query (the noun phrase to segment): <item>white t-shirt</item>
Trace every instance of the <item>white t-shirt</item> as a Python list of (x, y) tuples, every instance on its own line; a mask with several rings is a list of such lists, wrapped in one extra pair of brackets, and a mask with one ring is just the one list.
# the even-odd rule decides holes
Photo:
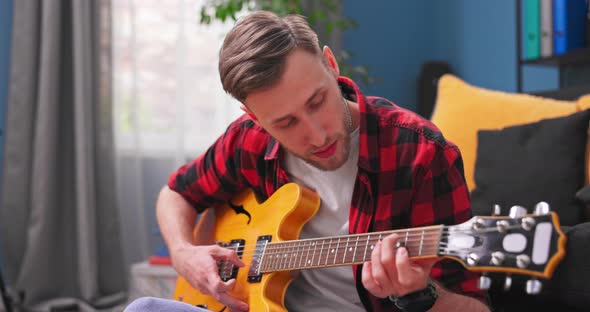
[[(321, 197), (321, 206), (317, 213), (303, 228), (299, 238), (313, 238), (348, 234), (350, 205), (358, 168), (359, 144), (359, 129), (357, 128), (351, 135), (351, 148), (348, 160), (343, 166), (333, 171), (324, 171), (316, 168), (290, 153), (286, 153), (285, 162), (286, 169), (294, 182), (312, 189)], [(290, 284), (285, 297), (285, 305), (289, 311), (337, 311), (341, 312), (350, 311), (365, 311), (356, 290), (352, 269), (349, 265), (338, 267), (301, 270), (299, 276)]]

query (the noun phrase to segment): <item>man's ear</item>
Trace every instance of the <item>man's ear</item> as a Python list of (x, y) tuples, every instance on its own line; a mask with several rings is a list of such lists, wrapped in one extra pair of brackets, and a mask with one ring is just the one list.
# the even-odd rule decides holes
[(337, 61), (332, 51), (328, 46), (324, 46), (323, 49), (323, 56), (326, 62), (336, 78), (340, 75), (339, 68)]
[(254, 113), (248, 109), (245, 105), (241, 105), (240, 108), (243, 111), (258, 125), (259, 125), (258, 121)]

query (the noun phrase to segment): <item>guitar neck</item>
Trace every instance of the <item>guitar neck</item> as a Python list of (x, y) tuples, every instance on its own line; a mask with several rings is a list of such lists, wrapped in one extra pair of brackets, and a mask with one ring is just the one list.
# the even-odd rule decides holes
[(407, 248), (410, 257), (438, 256), (441, 246), (442, 225), (435, 225), (426, 227), (370, 233), (288, 241), (270, 243), (266, 244), (260, 262), (260, 273), (266, 273), (280, 271), (319, 268), (357, 264), (370, 260), (372, 251), (377, 243), (390, 234), (397, 233), (399, 237), (398, 244)]

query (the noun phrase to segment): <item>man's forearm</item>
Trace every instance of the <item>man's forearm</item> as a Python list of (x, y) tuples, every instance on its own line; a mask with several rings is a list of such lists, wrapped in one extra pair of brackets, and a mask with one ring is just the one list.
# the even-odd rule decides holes
[(160, 192), (157, 203), (157, 218), (161, 233), (167, 244), (168, 248), (172, 251), (192, 242), (192, 235), (197, 214), (193, 207), (177, 193), (165, 186)]
[(436, 312), (457, 311), (472, 311), (476, 312), (483, 311), (488, 312), (490, 311), (489, 307), (478, 299), (455, 293), (448, 290), (436, 283), (437, 292), (439, 296), (435, 304), (430, 311)]

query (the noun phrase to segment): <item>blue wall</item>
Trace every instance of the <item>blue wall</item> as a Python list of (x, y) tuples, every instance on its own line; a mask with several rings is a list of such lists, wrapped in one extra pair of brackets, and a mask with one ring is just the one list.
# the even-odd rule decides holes
[[(446, 0), (442, 1), (424, 0), (400, 1), (383, 0), (367, 2), (363, 1), (345, 0), (344, 14), (359, 23), (359, 28), (344, 33), (344, 48), (351, 51), (355, 56), (355, 62), (369, 66), (372, 75), (381, 79), (380, 83), (365, 88), (367, 93), (386, 97), (406, 108), (415, 109), (417, 81), (421, 64), (426, 61), (433, 60), (448, 62), (457, 76), (472, 84), (488, 88), (512, 92), (516, 91), (516, 9), (514, 0)], [(555, 68), (542, 68), (531, 66), (524, 66), (523, 81), (524, 91), (558, 88), (558, 74)]]

